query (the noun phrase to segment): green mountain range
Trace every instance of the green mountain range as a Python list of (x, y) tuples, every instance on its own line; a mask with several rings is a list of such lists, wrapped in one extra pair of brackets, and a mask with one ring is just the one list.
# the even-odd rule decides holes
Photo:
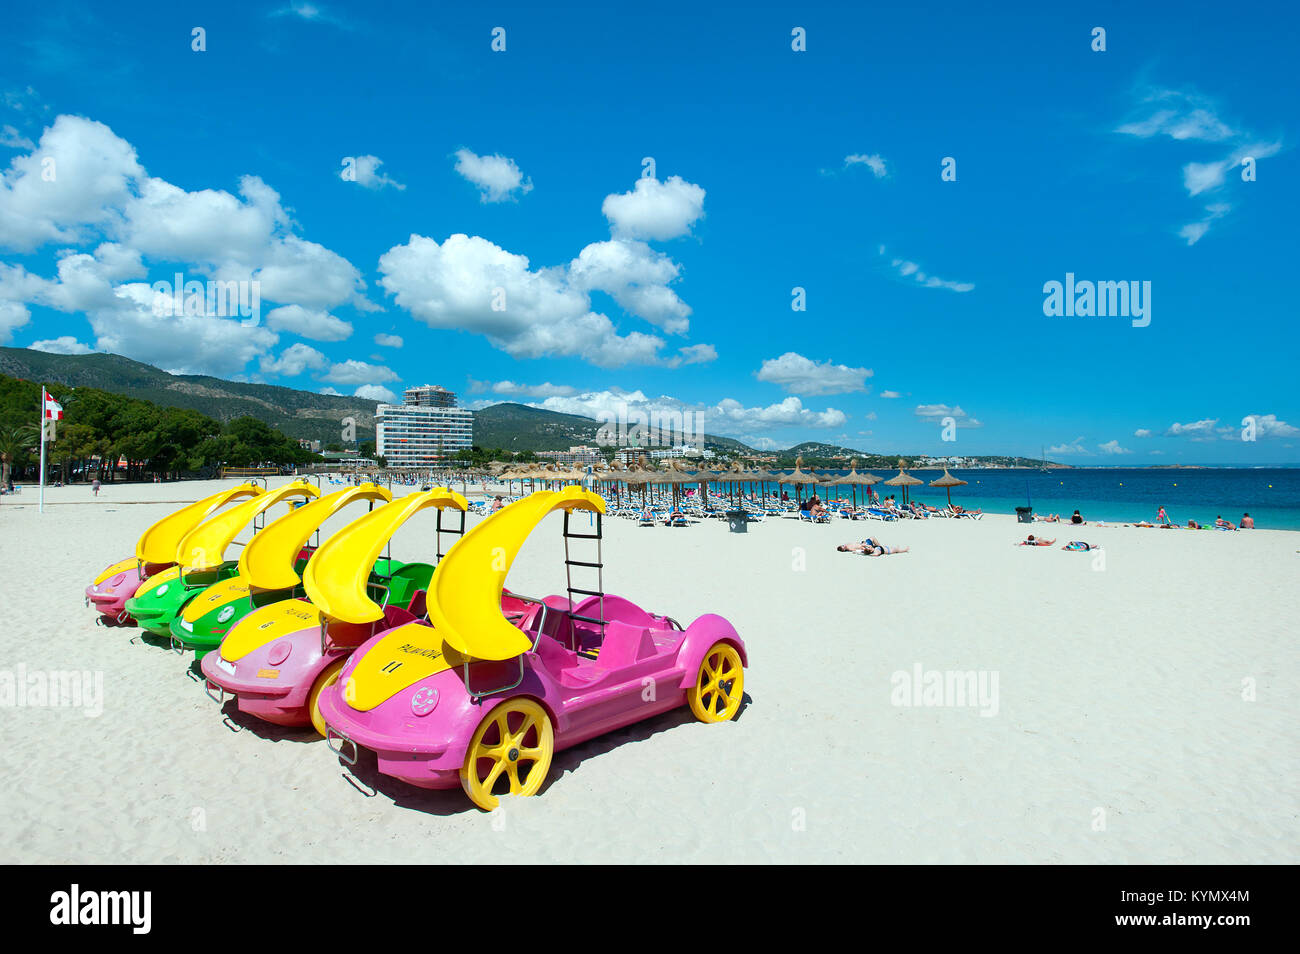
[(343, 418), (355, 418), (357, 441), (374, 440), (374, 415), (377, 402), (356, 397), (327, 395), (277, 386), (228, 381), (203, 375), (175, 375), (116, 354), (60, 355), (20, 348), (0, 348), (0, 374), (34, 381), (94, 388), (152, 402), (159, 405), (196, 410), (224, 422), (244, 416), (257, 418), (291, 437), (319, 440), (324, 444), (341, 441)]
[[(203, 375), (176, 375), (116, 354), (61, 355), (19, 348), (0, 348), (0, 374), (33, 381), (93, 388), (153, 402), (157, 405), (193, 409), (225, 422), (245, 415), (259, 419), (291, 437), (322, 441), (322, 445), (341, 442), (342, 422), (345, 417), (355, 418), (357, 442), (375, 440), (374, 415), (378, 402), (355, 397), (329, 395), (271, 385), (228, 381)], [(593, 419), (505, 402), (474, 412), (474, 444), (487, 449), (500, 448), (514, 452), (567, 450), (571, 445), (594, 444), (600, 423)], [(705, 443), (727, 452), (751, 453), (749, 447), (734, 439), (706, 435)]]

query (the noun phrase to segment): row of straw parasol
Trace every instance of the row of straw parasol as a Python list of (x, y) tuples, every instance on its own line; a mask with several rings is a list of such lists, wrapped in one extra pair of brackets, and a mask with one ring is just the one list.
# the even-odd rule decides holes
[[(631, 493), (631, 487), (640, 487), (643, 498), (651, 486), (671, 486), (675, 503), (678, 499), (681, 486), (697, 483), (707, 493), (707, 484), (727, 484), (731, 486), (733, 503), (740, 484), (759, 484), (765, 494), (767, 483), (796, 487), (796, 498), (802, 497), (803, 487), (852, 487), (855, 507), (857, 500), (857, 488), (881, 482), (882, 478), (869, 473), (857, 473), (857, 458), (852, 460), (850, 474), (838, 477), (803, 470), (803, 456), (797, 457), (794, 470), (791, 474), (772, 473), (762, 469), (746, 470), (736, 461), (726, 470), (700, 469), (690, 473), (681, 459), (670, 459), (663, 462), (663, 469), (653, 469), (643, 454), (634, 467), (616, 461), (611, 464), (597, 463), (590, 474), (575, 467), (563, 468), (555, 464), (509, 464), (495, 463), (488, 469), (500, 479), (550, 483), (590, 482), (611, 485), (617, 499), (620, 483)], [(902, 487), (906, 504), (909, 487), (925, 484), (923, 480), (905, 472), (904, 462), (899, 459), (899, 474), (882, 482), (887, 486)], [(945, 467), (943, 475), (928, 485), (946, 490), (951, 505), (951, 487), (965, 485), (967, 481), (952, 476)]]

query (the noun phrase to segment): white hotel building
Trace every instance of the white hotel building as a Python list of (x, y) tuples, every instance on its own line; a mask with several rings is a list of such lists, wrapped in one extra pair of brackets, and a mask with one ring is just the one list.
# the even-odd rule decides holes
[(404, 405), (380, 404), (376, 410), (376, 454), (386, 459), (389, 468), (438, 466), (459, 451), (472, 446), (472, 413), (469, 409), (456, 407), (456, 394), (438, 386), (424, 385), (405, 390)]

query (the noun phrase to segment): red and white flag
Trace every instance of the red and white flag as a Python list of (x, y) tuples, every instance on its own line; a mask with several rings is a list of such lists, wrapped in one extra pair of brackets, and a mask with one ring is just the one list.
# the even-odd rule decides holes
[(61, 420), (63, 417), (63, 407), (42, 387), (43, 396), (44, 418), (48, 420)]

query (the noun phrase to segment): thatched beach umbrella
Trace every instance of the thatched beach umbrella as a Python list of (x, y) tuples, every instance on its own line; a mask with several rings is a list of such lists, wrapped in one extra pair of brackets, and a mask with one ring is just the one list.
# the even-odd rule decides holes
[(968, 485), (967, 481), (951, 476), (945, 466), (943, 476), (935, 480), (930, 482), (929, 486), (934, 487), (941, 487), (945, 488), (947, 495), (949, 507), (951, 507), (951, 488), (955, 486)]
[(795, 486), (797, 499), (800, 495), (800, 489), (805, 485), (817, 482), (818, 478), (802, 470), (803, 460), (801, 455), (796, 458), (795, 470), (790, 474), (781, 476), (777, 479), (778, 484)]
[(922, 485), (924, 481), (904, 472), (903, 463), (900, 459), (899, 464), (899, 474), (894, 477), (887, 480), (883, 483), (890, 486), (900, 486), (904, 488), (904, 503), (907, 503), (907, 487), (917, 485)]
[(882, 478), (869, 473), (860, 474), (856, 471), (857, 459), (853, 458), (851, 462), (851, 470), (849, 474), (838, 479), (837, 484), (851, 486), (853, 490), (854, 507), (856, 507), (856, 486), (867, 486), (879, 482)]

